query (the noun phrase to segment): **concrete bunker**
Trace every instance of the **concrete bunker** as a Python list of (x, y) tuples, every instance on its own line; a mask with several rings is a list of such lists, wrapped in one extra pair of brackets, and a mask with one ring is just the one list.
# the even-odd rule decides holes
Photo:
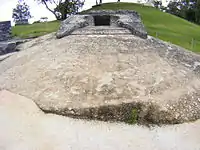
[[(87, 34), (90, 31), (87, 31), (86, 30), (90, 29), (90, 27), (93, 28), (94, 25), (98, 31), (103, 30), (103, 28), (97, 26), (111, 26), (114, 28), (124, 28), (129, 30), (131, 34), (139, 37), (145, 39), (147, 38), (147, 33), (141, 20), (140, 16), (137, 12), (133, 11), (125, 10), (119, 10), (115, 11), (109, 10), (94, 10), (96, 11), (91, 11), (80, 14), (73, 15), (69, 17), (61, 23), (60, 27), (55, 36), (59, 39), (69, 35), (73, 33), (81, 28), (84, 28)], [(99, 32), (99, 34), (108, 34), (108, 32), (102, 32)], [(80, 33), (82, 34), (85, 33), (85, 32)]]
[(94, 21), (94, 25), (97, 26), (110, 26), (110, 21), (111, 23), (110, 19), (111, 21), (110, 16), (111, 15), (95, 15), (94, 17), (93, 15)]

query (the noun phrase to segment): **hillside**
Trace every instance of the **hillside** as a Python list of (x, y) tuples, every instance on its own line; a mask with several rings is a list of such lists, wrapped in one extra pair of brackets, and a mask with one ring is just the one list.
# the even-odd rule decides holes
[[(121, 9), (130, 10), (134, 10), (140, 13), (142, 19), (148, 33), (150, 35), (158, 38), (164, 40), (191, 50), (195, 52), (199, 52), (200, 50), (200, 26), (196, 25), (185, 20), (169, 14), (160, 11), (152, 7), (146, 6), (141, 5), (133, 3), (106, 3), (99, 6), (92, 8), (92, 10), (101, 9), (107, 9), (114, 10)], [(49, 22), (51, 23), (41, 24), (36, 24), (25, 26), (18, 26), (13, 28), (13, 34), (16, 36), (28, 37), (30, 33), (31, 35), (32, 36), (37, 35), (42, 35), (51, 32), (56, 31), (58, 28), (59, 22)]]
[[(172, 43), (197, 52), (200, 51), (200, 26), (196, 25), (185, 20), (172, 15), (167, 13), (162, 12), (152, 7), (146, 6), (141, 5), (133, 3), (107, 3), (100, 6), (92, 8), (92, 10), (101, 9), (109, 9), (116, 10), (121, 9), (130, 10), (134, 10), (140, 13), (141, 17), (146, 28), (148, 32), (148, 34), (163, 40), (168, 41)], [(192, 44), (192, 39), (194, 40), (193, 43), (193, 47)]]

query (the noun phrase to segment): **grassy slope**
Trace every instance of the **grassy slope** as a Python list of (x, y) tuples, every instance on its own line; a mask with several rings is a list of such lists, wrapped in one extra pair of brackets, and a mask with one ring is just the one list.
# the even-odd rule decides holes
[[(95, 9), (110, 9), (114, 10), (121, 9), (130, 10), (134, 10), (140, 13), (143, 21), (147, 30), (149, 34), (156, 37), (156, 35), (161, 39), (181, 46), (191, 50), (193, 51), (200, 52), (200, 26), (194, 24), (187, 21), (166, 13), (164, 13), (154, 8), (132, 3), (106, 3), (98, 7), (92, 8)], [(59, 25), (59, 22), (48, 22), (50, 23), (45, 23), (22, 26), (13, 27), (13, 35), (20, 36), (20, 37), (39, 36), (48, 33), (53, 32), (57, 30)], [(195, 43), (193, 47), (192, 48), (191, 43), (192, 39), (194, 39)]]
[(12, 32), (13, 36), (16, 36), (24, 38), (33, 37), (35, 37), (43, 35), (49, 33), (57, 31), (59, 27), (60, 23), (59, 21), (51, 21), (53, 22), (42, 23), (38, 23), (27, 25), (14, 26), (12, 29)]
[[(100, 6), (93, 8), (93, 10), (96, 9), (109, 9), (116, 10), (121, 9), (130, 10), (134, 10), (140, 13), (143, 22), (147, 30), (149, 35), (156, 37), (156, 32), (157, 32), (158, 39), (159, 38), (165, 41), (168, 41), (174, 44), (184, 47), (193, 51), (200, 51), (200, 26), (196, 25), (185, 20), (169, 14), (160, 11), (152, 7), (144, 6), (138, 4), (128, 3), (107, 3)], [(192, 39), (194, 39), (194, 45), (192, 48), (191, 43)]]

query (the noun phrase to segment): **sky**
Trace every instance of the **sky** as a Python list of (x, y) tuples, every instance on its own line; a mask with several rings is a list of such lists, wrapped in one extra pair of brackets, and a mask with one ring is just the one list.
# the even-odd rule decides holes
[[(45, 8), (45, 6), (41, 4), (39, 4), (34, 0), (25, 0), (25, 1), (30, 7), (31, 16), (32, 14), (33, 18), (29, 21), (32, 22), (39, 20), (42, 17), (48, 17), (48, 21), (55, 20), (55, 18), (53, 14)], [(14, 7), (15, 9), (18, 0), (0, 0), (0, 21), (6, 21), (11, 20), (12, 22), (12, 11)], [(84, 10), (85, 9), (91, 8), (92, 6), (96, 4), (96, 0), (85, 0), (85, 3), (82, 9)], [(121, 0), (121, 2), (137, 2), (137, 0)], [(104, 3), (109, 2), (115, 2), (118, 0), (103, 0)]]

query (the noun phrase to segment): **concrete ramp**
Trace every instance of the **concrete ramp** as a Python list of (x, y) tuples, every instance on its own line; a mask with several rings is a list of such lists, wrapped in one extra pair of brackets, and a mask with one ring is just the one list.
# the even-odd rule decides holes
[(0, 149), (3, 150), (72, 150), (103, 150), (101, 149), (110, 150), (131, 150), (135, 149), (140, 150), (196, 150), (200, 149), (200, 121), (198, 121), (191, 123), (179, 125), (168, 126), (149, 128), (136, 125), (128, 125), (120, 123), (110, 123), (95, 121), (88, 121), (72, 119), (71, 118), (48, 114), (48, 115), (39, 110), (35, 103), (31, 100), (4, 90), (0, 92)]

